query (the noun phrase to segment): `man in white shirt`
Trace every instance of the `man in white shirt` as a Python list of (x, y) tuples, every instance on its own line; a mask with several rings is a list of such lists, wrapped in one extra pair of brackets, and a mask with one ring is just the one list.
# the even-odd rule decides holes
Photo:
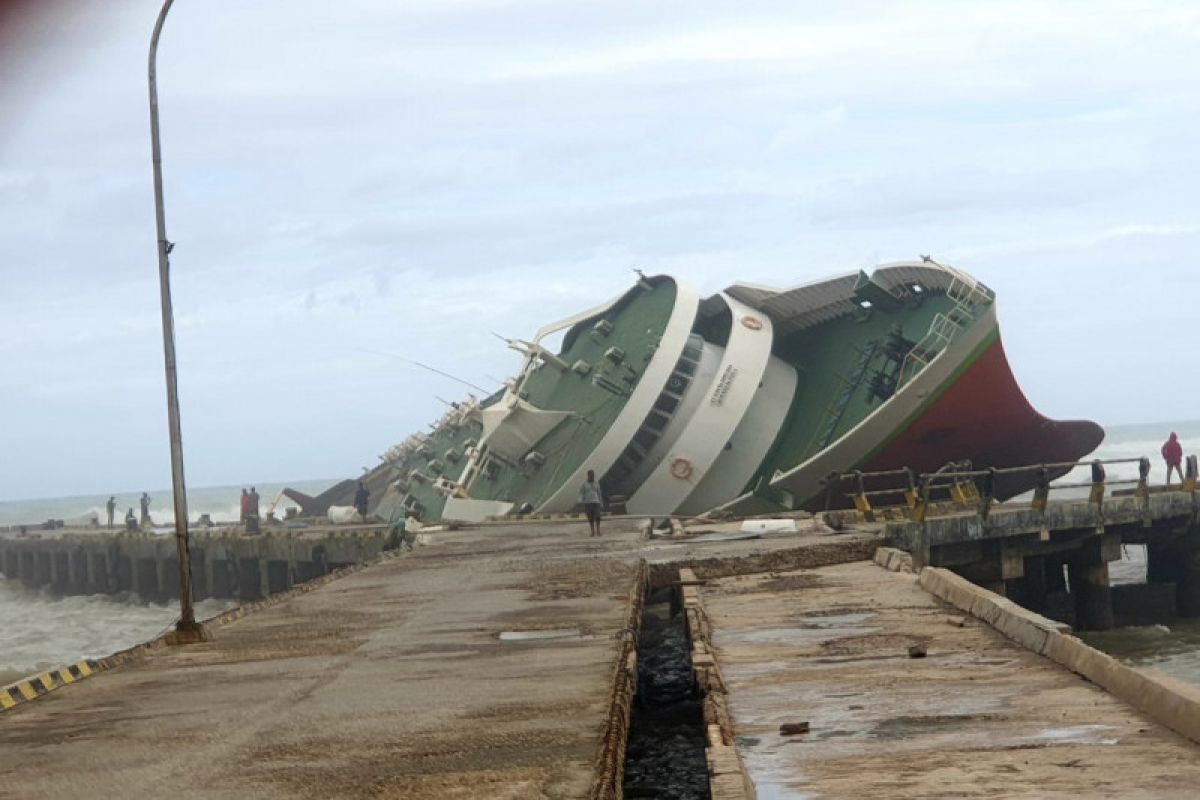
[(590, 528), (590, 535), (596, 537), (600, 535), (599, 527), (603, 502), (603, 495), (602, 490), (595, 478), (594, 471), (588, 470), (586, 481), (581, 485), (579, 493), (579, 502), (583, 504)]

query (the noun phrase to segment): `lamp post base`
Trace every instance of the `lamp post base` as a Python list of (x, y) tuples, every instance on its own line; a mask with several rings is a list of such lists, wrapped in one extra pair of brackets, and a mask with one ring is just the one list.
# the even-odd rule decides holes
[(211, 637), (205, 627), (199, 623), (193, 622), (186, 625), (182, 622), (177, 624), (176, 628), (165, 635), (165, 640), (168, 645), (177, 645), (194, 644), (209, 641)]

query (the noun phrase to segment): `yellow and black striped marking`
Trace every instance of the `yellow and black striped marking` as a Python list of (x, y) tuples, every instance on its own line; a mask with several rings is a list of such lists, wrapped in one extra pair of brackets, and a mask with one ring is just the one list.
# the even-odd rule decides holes
[(20, 704), (34, 700), (59, 688), (91, 676), (102, 669), (101, 665), (96, 661), (88, 659), (32, 677), (27, 678), (0, 689), (0, 711), (6, 711)]

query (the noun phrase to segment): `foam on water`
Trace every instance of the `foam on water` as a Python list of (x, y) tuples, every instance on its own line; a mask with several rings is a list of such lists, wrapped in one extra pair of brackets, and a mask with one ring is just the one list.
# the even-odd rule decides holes
[[(146, 602), (128, 594), (59, 597), (45, 590), (26, 587), (18, 581), (0, 578), (0, 630), (4, 645), (0, 649), (0, 686), (24, 676), (86, 658), (101, 657), (150, 639), (172, 626), (178, 618), (178, 606)], [(201, 619), (213, 616), (234, 604), (227, 600), (206, 600), (196, 603), (196, 616)]]
[[(178, 605), (150, 603), (130, 594), (58, 597), (44, 589), (32, 589), (0, 575), (0, 686), (31, 674), (86, 658), (101, 657), (151, 639), (172, 626), (178, 617)], [(49, 519), (76, 520), (92, 515), (104, 520), (107, 495), (53, 498), (0, 503), (0, 526), (39, 523)], [(218, 523), (238, 520), (241, 486), (189, 489), (189, 517), (194, 519), (206, 512)], [(152, 492), (151, 518), (160, 526), (173, 525), (170, 491)], [(204, 620), (235, 604), (228, 600), (206, 600), (196, 603), (196, 616)], [(316, 494), (335, 483), (331, 480), (293, 482), (287, 485), (307, 493)], [(117, 494), (117, 520), (119, 524), (129, 506), (137, 510), (138, 493)], [(264, 512), (283, 488), (283, 484), (256, 484), (263, 501)]]

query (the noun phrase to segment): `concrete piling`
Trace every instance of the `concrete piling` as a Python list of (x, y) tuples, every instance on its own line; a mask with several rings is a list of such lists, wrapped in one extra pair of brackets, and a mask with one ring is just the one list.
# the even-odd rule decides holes
[(1146, 545), (1146, 582), (1151, 583), (1170, 583), (1176, 581), (1176, 560), (1178, 554), (1170, 542), (1151, 542)]
[(1074, 601), (1075, 627), (1080, 630), (1098, 631), (1111, 629), (1115, 626), (1109, 577), (1108, 562), (1082, 555), (1068, 562), (1068, 578), (1071, 594)]
[(1176, 581), (1176, 601), (1177, 613), (1183, 617), (1200, 617), (1200, 549), (1187, 549), (1180, 552), (1175, 571)]
[[(230, 599), (248, 602), (290, 589), (294, 585), (325, 574), (334, 569), (376, 557), (385, 548), (384, 526), (360, 526), (349, 530), (321, 528), (296, 532), (265, 529), (263, 534), (249, 537), (230, 531), (202, 531), (194, 534), (190, 557), (194, 597)], [(133, 592), (148, 600), (161, 601), (178, 597), (179, 577), (177, 554), (173, 538), (144, 533), (117, 532), (81, 533), (72, 532), (0, 538), (0, 573), (31, 586), (46, 586), (61, 594), (81, 594)]]

